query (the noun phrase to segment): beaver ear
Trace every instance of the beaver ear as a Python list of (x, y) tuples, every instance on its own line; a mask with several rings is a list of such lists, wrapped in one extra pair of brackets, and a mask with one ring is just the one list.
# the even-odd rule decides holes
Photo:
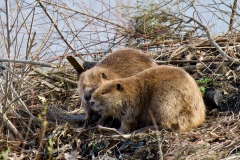
[(123, 90), (123, 86), (122, 85), (118, 83), (117, 86), (117, 90), (119, 90), (119, 91)]
[(103, 71), (101, 75), (102, 77), (102, 79), (107, 79), (107, 77), (105, 73)]

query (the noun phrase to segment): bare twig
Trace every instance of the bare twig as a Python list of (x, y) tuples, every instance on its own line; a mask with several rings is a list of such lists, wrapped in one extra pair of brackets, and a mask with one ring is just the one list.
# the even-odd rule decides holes
[(192, 21), (196, 22), (197, 24), (203, 28), (203, 29), (207, 34), (208, 39), (209, 39), (211, 44), (215, 47), (216, 47), (216, 48), (222, 56), (228, 59), (230, 63), (233, 63), (240, 64), (240, 62), (238, 60), (231, 57), (227, 55), (215, 41), (213, 38), (211, 31), (212, 30), (208, 29), (210, 28), (204, 25), (200, 22), (194, 18), (192, 17), (186, 16), (186, 15), (184, 16), (189, 18), (189, 21), (185, 21), (183, 22), (188, 23)]
[(39, 62), (28, 60), (24, 60), (12, 59), (8, 59), (4, 58), (6, 59), (0, 59), (0, 62), (9, 62), (22, 63), (35, 65), (39, 65), (43, 67), (50, 67), (55, 68), (58, 66), (55, 64), (53, 64), (45, 62), (37, 61)]
[(39, 79), (38, 81), (42, 82), (40, 83), (48, 87), (54, 91), (59, 92), (65, 92), (65, 90), (61, 88), (59, 88), (51, 84), (44, 80)]
[(212, 35), (210, 28), (201, 23), (200, 21), (192, 17), (190, 17), (186, 15), (180, 14), (183, 16), (189, 19), (187, 21), (182, 18), (180, 18), (172, 14), (166, 13), (164, 13), (171, 16), (187, 24), (193, 21), (194, 22), (196, 23), (205, 31), (210, 42), (219, 52), (224, 58), (228, 58), (226, 59), (231, 63), (235, 63), (239, 65), (240, 65), (240, 61), (237, 61), (239, 60), (233, 58), (226, 54), (226, 52), (224, 52), (221, 48), (215, 41)]
[(73, 81), (69, 79), (65, 78), (55, 75), (49, 75), (40, 71), (36, 68), (34, 68), (34, 71), (39, 74), (43, 76), (52, 80), (64, 81), (69, 83), (75, 86), (77, 86), (77, 82)]
[[(2, 123), (6, 123), (6, 124), (13, 132), (18, 138), (19, 140), (23, 141), (24, 139), (22, 135), (21, 134), (11, 122), (7, 117), (5, 114), (6, 113), (3, 113), (0, 109), (0, 115), (1, 113), (0, 117), (0, 119), (2, 115), (2, 117), (4, 122)], [(1, 104), (0, 102), (0, 107), (3, 107)]]
[[(32, 84), (24, 79), (22, 78), (11, 70), (11, 69), (6, 66), (0, 64), (0, 67), (3, 69), (9, 70), (8, 71), (19, 79), (26, 83), (27, 84), (31, 86), (32, 86)], [(0, 70), (1, 73), (3, 71), (1, 70)], [(5, 74), (3, 73), (2, 73), (3, 75)]]
[[(76, 49), (71, 45), (63, 35), (59, 28), (58, 27), (58, 26), (51, 16), (50, 15), (47, 10), (43, 5), (41, 1), (39, 0), (37, 0), (41, 7), (44, 11), (53, 24), (55, 28), (61, 37), (62, 39), (73, 52), (77, 53)], [(85, 61), (82, 57), (78, 57), (84, 62)]]
[[(7, 48), (6, 48), (7, 50), (8, 58), (11, 58), (11, 41), (10, 36), (11, 38), (10, 23), (9, 7), (9, 0), (6, 0), (5, 2), (6, 8), (6, 12), (7, 28)], [(6, 80), (5, 91), (6, 95), (3, 101), (3, 106), (6, 107), (8, 98), (10, 97), (9, 91), (10, 81), (10, 75), (9, 71), (7, 71), (6, 76)], [(8, 67), (11, 68), (10, 62), (8, 62)]]
[(232, 13), (230, 18), (229, 29), (228, 31), (232, 32), (230, 31), (232, 31), (235, 18), (234, 16), (235, 16), (237, 5), (238, 7), (238, 0), (234, 0), (234, 3), (232, 9)]

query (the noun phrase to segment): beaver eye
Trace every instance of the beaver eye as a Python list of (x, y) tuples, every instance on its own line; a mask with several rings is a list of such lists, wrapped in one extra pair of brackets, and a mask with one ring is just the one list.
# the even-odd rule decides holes
[(104, 90), (100, 93), (103, 95), (107, 92)]

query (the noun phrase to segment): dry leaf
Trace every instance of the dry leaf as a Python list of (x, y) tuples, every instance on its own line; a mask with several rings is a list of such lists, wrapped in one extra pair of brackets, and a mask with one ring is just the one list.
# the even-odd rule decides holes
[(47, 101), (45, 97), (43, 96), (38, 96), (38, 97), (43, 104), (45, 104)]

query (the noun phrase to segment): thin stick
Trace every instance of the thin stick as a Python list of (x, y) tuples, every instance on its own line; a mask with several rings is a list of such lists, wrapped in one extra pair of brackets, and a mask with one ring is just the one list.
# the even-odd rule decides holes
[[(0, 117), (1, 119), (1, 114), (3, 119), (3, 120), (6, 124), (13, 132), (18, 138), (18, 139), (22, 141), (25, 139), (23, 137), (12, 123), (2, 111), (0, 109), (0, 115), (1, 113)], [(3, 108), (3, 107), (0, 102), (0, 107)]]
[[(71, 45), (63, 35), (58, 27), (58, 26), (51, 16), (50, 15), (47, 10), (43, 5), (41, 1), (42, 0), (37, 0), (39, 4), (44, 11), (45, 13), (51, 21), (53, 24), (55, 28), (61, 37), (62, 39), (66, 44), (73, 52), (77, 53), (76, 49)], [(85, 60), (80, 56), (79, 58), (84, 62)]]
[(235, 16), (237, 5), (238, 7), (238, 0), (234, 0), (234, 3), (232, 9), (232, 13), (230, 18), (229, 29), (230, 33), (232, 31), (235, 18), (234, 16)]
[(35, 65), (39, 65), (43, 67), (48, 67), (57, 68), (57, 66), (58, 65), (45, 62), (39, 61), (38, 62), (29, 60), (22, 60), (14, 59), (6, 58), (4, 59), (0, 59), (0, 62), (9, 62), (22, 63)]
[[(6, 10), (7, 27), (7, 50), (8, 58), (11, 58), (11, 41), (10, 36), (11, 38), (10, 33), (11, 35), (10, 30), (10, 24), (9, 9), (9, 0), (5, 0)], [(8, 97), (10, 97), (9, 91), (10, 79), (10, 75), (9, 71), (7, 71), (6, 76), (6, 81), (5, 92), (7, 96), (6, 95), (3, 101), (3, 106), (6, 107), (7, 103)], [(10, 63), (9, 61), (8, 63), (8, 67), (11, 68)]]

